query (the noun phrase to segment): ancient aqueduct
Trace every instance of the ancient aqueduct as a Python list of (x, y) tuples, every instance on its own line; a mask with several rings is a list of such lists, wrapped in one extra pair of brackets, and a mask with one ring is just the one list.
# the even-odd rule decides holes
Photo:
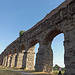
[(18, 38), (9, 45), (6, 48), (1, 54), (0, 57), (0, 64), (4, 66), (11, 67), (25, 68), (24, 67), (29, 70), (35, 69), (34, 68), (34, 54), (35, 44), (38, 43), (39, 43), (39, 47), (38, 52), (36, 55), (36, 59), (35, 70), (37, 71), (41, 71), (50, 72), (52, 71), (53, 63), (53, 52), (51, 48), (51, 43), (54, 37), (61, 33), (65, 34), (64, 35), (64, 47), (65, 51), (64, 56), (64, 61), (66, 70), (65, 71), (65, 75), (75, 75), (75, 0), (65, 0), (64, 2), (55, 9), (53, 10), (48, 14), (39, 22), (30, 29), (24, 33), (24, 34), (21, 39), (21, 40), (20, 42), (20, 37)]

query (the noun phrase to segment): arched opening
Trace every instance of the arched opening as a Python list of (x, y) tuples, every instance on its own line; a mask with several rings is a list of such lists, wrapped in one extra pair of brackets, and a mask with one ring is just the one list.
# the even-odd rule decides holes
[[(35, 65), (36, 65), (36, 56), (38, 52), (38, 48), (39, 48), (39, 42), (37, 40), (33, 40), (30, 42), (29, 49), (28, 49), (28, 54), (27, 55), (28, 55), (27, 61), (30, 62), (30, 64), (33, 64), (31, 66), (27, 66), (28, 68), (33, 70), (34, 69), (35, 70)], [(29, 54), (29, 55), (28, 54)], [(30, 61), (31, 60), (31, 61)]]
[(16, 67), (17, 63), (17, 50), (16, 49), (12, 52), (14, 52), (15, 60), (14, 67)]
[(22, 43), (21, 47), (21, 51), (23, 55), (22, 62), (22, 67), (24, 70), (25, 66), (25, 47)]
[[(64, 41), (64, 34), (62, 33), (56, 36), (55, 38), (53, 39), (51, 46), (53, 51), (53, 55), (55, 56), (53, 57), (54, 60), (53, 60), (53, 67), (55, 64), (58, 64), (59, 66), (64, 67), (64, 46), (63, 46), (63, 41)], [(60, 60), (60, 57), (61, 57), (62, 60)], [(59, 57), (59, 56), (61, 56)], [(59, 60), (59, 61), (58, 61)], [(61, 62), (61, 63), (60, 63)]]
[(12, 52), (11, 58), (10, 61), (10, 67), (14, 67), (16, 62), (16, 60), (17, 50), (15, 48)]
[(11, 51), (9, 51), (8, 56), (11, 56)]
[(38, 52), (39, 44), (38, 42), (35, 46), (35, 51), (34, 62), (34, 66), (35, 68), (36, 60), (36, 55)]
[(9, 51), (8, 54), (7, 63), (7, 67), (10, 67), (10, 63), (11, 55), (11, 51)]
[(65, 65), (64, 62), (64, 48), (63, 44), (64, 38), (64, 34), (62, 33), (60, 34), (57, 35), (57, 37), (56, 35), (52, 41), (51, 46), (51, 47), (53, 51), (53, 70), (56, 71), (58, 70), (58, 67), (61, 67), (63, 72), (64, 70)]
[[(59, 35), (59, 34), (64, 33), (62, 31), (56, 29), (48, 32), (46, 35), (45, 39), (43, 41), (41, 45), (42, 47), (40, 47), (40, 50), (42, 50), (43, 48), (44, 51), (43, 54), (41, 55), (43, 58), (42, 58), (44, 62), (44, 64), (42, 64), (43, 62), (42, 61), (40, 61), (42, 65), (41, 66), (42, 69), (40, 69), (39, 71), (41, 70), (41, 71), (44, 71), (44, 72), (52, 72), (52, 69), (53, 69), (53, 63), (54, 61), (53, 61), (54, 60), (53, 57), (54, 57), (54, 52), (53, 52), (53, 48), (51, 46), (52, 45), (52, 42), (54, 38), (55, 38), (57, 35)], [(63, 59), (64, 60), (64, 54), (63, 54), (63, 58), (60, 59), (60, 60)], [(58, 57), (61, 57), (61, 56), (58, 56), (59, 53), (59, 51), (57, 55)], [(56, 43), (56, 47), (58, 47)], [(60, 55), (63, 53), (61, 52)], [(37, 70), (38, 70), (38, 67)], [(59, 43), (57, 42), (57, 43)], [(60, 63), (62, 62), (62, 61)], [(64, 63), (64, 61), (63, 62)], [(63, 35), (64, 36), (64, 35)], [(63, 41), (63, 40), (62, 41)], [(59, 49), (60, 49), (60, 48)], [(64, 50), (63, 50), (64, 51)], [(59, 60), (58, 60), (59, 61)], [(39, 64), (38, 64), (39, 65)], [(39, 66), (40, 67), (40, 66)], [(62, 67), (62, 66), (61, 67)], [(42, 67), (43, 67), (43, 68)]]

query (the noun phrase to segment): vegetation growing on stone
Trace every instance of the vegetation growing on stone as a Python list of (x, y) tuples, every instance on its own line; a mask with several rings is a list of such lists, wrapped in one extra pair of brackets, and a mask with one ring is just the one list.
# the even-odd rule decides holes
[(21, 43), (21, 38), (23, 35), (25, 31), (20, 31), (19, 33), (20, 41)]
[(25, 31), (20, 31), (19, 34), (20, 37), (22, 37)]

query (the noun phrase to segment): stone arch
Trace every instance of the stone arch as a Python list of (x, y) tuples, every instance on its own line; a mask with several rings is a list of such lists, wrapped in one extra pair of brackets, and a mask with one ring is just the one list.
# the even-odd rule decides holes
[(52, 42), (52, 41), (54, 38), (56, 36), (61, 33), (62, 33), (64, 32), (59, 30), (55, 29), (57, 30), (53, 30), (48, 33), (45, 38), (45, 40)]
[(60, 29), (59, 29), (56, 28), (52, 30), (47, 33), (44, 39), (44, 42), (45, 40), (51, 49), (52, 51), (51, 45), (54, 38), (58, 35), (62, 33), (64, 34), (64, 41), (65, 39), (67, 35), (67, 33), (65, 36), (65, 32)]
[(8, 67), (15, 67), (16, 61), (17, 50), (15, 48), (14, 50), (13, 48), (12, 53), (10, 60), (10, 66)]
[[(56, 36), (61, 33), (62, 33), (64, 32), (58, 29), (54, 28), (53, 30), (49, 30), (47, 34), (45, 34), (45, 36), (41, 39), (40, 44), (39, 51), (37, 55), (36, 67), (36, 71), (50, 72), (52, 72), (53, 64), (53, 52), (51, 46), (52, 41), (54, 38)], [(42, 41), (42, 39), (43, 39), (43, 40)], [(42, 60), (41, 61), (41, 59), (42, 59)]]
[(4, 67), (6, 63), (6, 59), (5, 52), (3, 52), (2, 59), (2, 64)]
[(18, 52), (17, 51), (15, 48), (13, 51), (13, 54)]
[(7, 67), (11, 67), (10, 66), (11, 54), (12, 54), (11, 49), (9, 52), (8, 50), (7, 62)]
[(14, 61), (14, 65), (12, 66), (17, 67), (17, 58), (18, 52), (17, 48), (13, 50), (13, 55), (14, 57), (12, 58), (16, 59)]
[[(74, 29), (75, 27), (74, 26), (70, 26), (70, 27), (69, 29), (69, 25), (68, 23), (67, 27), (67, 29), (65, 25), (63, 30), (62, 32), (60, 27), (60, 30), (56, 30), (58, 29), (52, 31), (49, 33), (47, 35), (45, 40), (49, 40), (50, 42), (50, 47), (52, 42), (52, 41), (54, 37), (61, 33), (65, 34), (64, 35), (64, 43), (63, 41), (64, 49), (64, 59), (65, 69), (66, 67), (65, 71), (65, 75), (70, 74), (70, 70), (71, 70), (75, 69), (73, 68), (74, 64), (71, 63), (75, 62), (73, 58), (72, 59), (73, 55), (74, 47), (74, 42), (73, 42), (75, 38), (74, 35), (75, 35), (74, 32), (75, 30)], [(73, 66), (72, 67), (72, 65), (73, 65)]]
[(25, 54), (26, 64), (25, 62), (26, 66), (25, 65), (26, 69), (33, 70), (34, 68), (34, 61), (35, 49), (35, 45), (40, 42), (36, 39), (32, 40), (34, 39), (30, 40), (27, 44), (26, 42), (26, 50)]
[(11, 56), (12, 52), (11, 50), (9, 51), (8, 52), (8, 56)]
[(39, 42), (37, 40), (33, 40), (30, 42), (30, 46), (33, 46)]
[(21, 48), (22, 52), (25, 52), (25, 45), (23, 44), (22, 43)]

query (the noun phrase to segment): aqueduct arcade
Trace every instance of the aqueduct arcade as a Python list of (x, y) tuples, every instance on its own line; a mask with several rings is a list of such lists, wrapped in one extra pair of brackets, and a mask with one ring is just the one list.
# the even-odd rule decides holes
[(0, 64), (4, 66), (11, 67), (25, 68), (29, 70), (33, 70), (34, 68), (34, 54), (35, 44), (39, 43), (39, 47), (38, 52), (36, 55), (36, 59), (35, 70), (37, 71), (52, 72), (53, 62), (53, 50), (51, 48), (51, 44), (54, 37), (61, 33), (65, 34), (64, 35), (64, 46), (65, 50), (64, 57), (64, 61), (66, 70), (65, 71), (65, 75), (75, 75), (75, 0), (65, 0), (62, 4), (55, 9), (53, 10), (48, 14), (39, 22), (30, 29), (24, 33), (24, 34), (21, 39), (21, 40), (20, 42), (20, 37), (18, 38), (9, 45), (6, 48), (1, 54), (0, 57)]

